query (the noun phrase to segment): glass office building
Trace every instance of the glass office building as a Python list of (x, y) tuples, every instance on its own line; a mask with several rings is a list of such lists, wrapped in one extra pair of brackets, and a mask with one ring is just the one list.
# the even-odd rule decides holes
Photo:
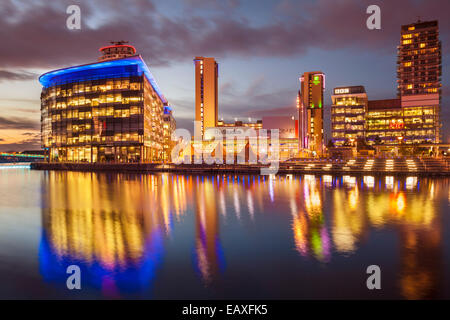
[(331, 118), (332, 122), (332, 140), (335, 146), (339, 146), (352, 144), (359, 138), (365, 138), (365, 127), (366, 113), (368, 101), (367, 95), (363, 86), (351, 86), (349, 87), (342, 87), (334, 88), (332, 98)]
[(401, 39), (398, 48), (398, 67), (397, 71), (398, 79), (398, 92), (403, 110), (404, 115), (405, 133), (405, 143), (437, 143), (441, 142), (441, 121), (440, 117), (442, 89), (441, 91), (442, 62), (441, 43), (439, 39), (439, 30), (438, 21), (422, 21), (418, 21), (401, 27)]
[(366, 139), (369, 144), (396, 144), (403, 143), (405, 134), (404, 129), (405, 129), (403, 112), (400, 99), (386, 99), (382, 100), (372, 100), (368, 101), (368, 108), (366, 118)]
[(49, 161), (88, 162), (155, 162), (162, 161), (164, 157), (164, 137), (168, 135), (164, 131), (164, 120), (173, 118), (164, 116), (164, 110), (169, 107), (156, 82), (140, 55), (135, 55), (134, 47), (119, 44), (119, 48), (128, 47), (128, 53), (120, 58), (109, 57), (114, 45), (100, 49), (103, 54), (99, 62), (52, 71), (42, 75), (39, 80), (43, 87), (41, 98), (41, 123), (42, 143), (49, 156)]

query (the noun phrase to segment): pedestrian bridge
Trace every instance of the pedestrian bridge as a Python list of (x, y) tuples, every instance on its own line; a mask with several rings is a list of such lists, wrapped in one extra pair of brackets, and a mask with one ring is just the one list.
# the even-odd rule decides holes
[(46, 157), (44, 155), (26, 154), (6, 153), (0, 153), (0, 163), (26, 163), (39, 161), (43, 161)]

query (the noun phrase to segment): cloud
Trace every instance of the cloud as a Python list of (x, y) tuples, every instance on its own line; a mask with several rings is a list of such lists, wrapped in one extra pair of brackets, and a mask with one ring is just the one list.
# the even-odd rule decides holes
[(0, 70), (0, 81), (11, 80), (9, 81), (19, 80), (17, 81), (32, 80), (37, 79), (38, 75), (37, 74), (25, 71), (20, 71), (16, 72), (4, 70)]
[(21, 118), (13, 117), (8, 118), (2, 117), (0, 117), (0, 129), (9, 129), (30, 130), (36, 130), (40, 128), (40, 124), (39, 121), (30, 120)]
[[(27, 138), (15, 143), (9, 143), (1, 144), (0, 142), (0, 151), (3, 152), (13, 151), (15, 152), (27, 150), (40, 150), (41, 148), (41, 142), (39, 138)], [(5, 141), (2, 139), (0, 139), (0, 141)]]
[(266, 80), (264, 76), (262, 75), (253, 80), (253, 81), (249, 86), (245, 95), (248, 96), (253, 96), (261, 92), (264, 87), (264, 85), (266, 82)]
[(38, 138), (40, 137), (40, 133), (32, 132), (26, 132), (21, 134), (24, 136), (26, 136)]
[(19, 112), (28, 113), (33, 113), (33, 114), (37, 113), (41, 113), (40, 109), (34, 109), (20, 108), (16, 108), (12, 109), (11, 107), (11, 109)]
[[(82, 30), (68, 30), (65, 24), (67, 16), (64, 9), (73, 2), (68, 0), (53, 2), (36, 2), (26, 3), (7, 0), (0, 7), (0, 35), (4, 43), (0, 52), (0, 61), (7, 67), (46, 67), (63, 66), (91, 61), (97, 59), (98, 47), (113, 39), (125, 39), (131, 42), (152, 66), (166, 65), (173, 61), (181, 61), (199, 55), (221, 57), (231, 56), (288, 57), (305, 55), (312, 47), (327, 50), (350, 48), (361, 51), (392, 52), (399, 41), (400, 24), (412, 22), (419, 14), (425, 19), (439, 19), (442, 39), (449, 40), (450, 20), (445, 16), (450, 10), (450, 2), (433, 0), (412, 1), (404, 0), (378, 2), (382, 12), (382, 30), (367, 30), (365, 23), (368, 16), (364, 11), (373, 1), (365, 0), (359, 1), (343, 0), (338, 2), (329, 0), (305, 1), (284, 1), (282, 6), (272, 12), (272, 18), (256, 23), (250, 20), (251, 10), (245, 9), (236, 1), (229, 1), (224, 5), (233, 11), (232, 15), (215, 1), (205, 13), (202, 6), (193, 6), (188, 2), (184, 8), (190, 8), (187, 15), (171, 15), (149, 1), (86, 1), (79, 1), (82, 14)], [(204, 0), (189, 0), (195, 2)]]

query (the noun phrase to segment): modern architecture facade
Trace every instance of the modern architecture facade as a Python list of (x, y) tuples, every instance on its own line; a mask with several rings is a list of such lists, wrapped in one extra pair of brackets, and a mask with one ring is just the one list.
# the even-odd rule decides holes
[(314, 72), (305, 72), (300, 79), (301, 85), (300, 89), (298, 93), (297, 104), (299, 115), (299, 151), (310, 151), (313, 155), (322, 156), (324, 147), (323, 112), (323, 92), (325, 88), (325, 74), (319, 71)]
[(398, 79), (398, 93), (402, 106), (405, 119), (405, 140), (414, 143), (440, 143), (440, 137), (441, 81), (442, 68), (441, 51), (441, 44), (439, 37), (438, 21), (429, 21), (423, 22), (419, 20), (418, 22), (401, 26), (401, 42), (398, 48), (398, 67), (397, 71)]
[(359, 138), (365, 138), (366, 115), (368, 100), (367, 95), (363, 86), (350, 86), (348, 87), (338, 87), (333, 89), (331, 113), (332, 139), (335, 146), (350, 145)]
[(172, 134), (176, 129), (176, 121), (173, 115), (171, 106), (164, 106), (163, 123), (163, 135), (164, 139), (163, 148), (163, 162), (171, 162), (171, 152), (177, 141), (172, 141)]
[[(111, 46), (100, 49), (103, 54), (98, 62), (51, 71), (40, 76), (39, 80), (43, 87), (41, 95), (41, 123), (42, 145), (48, 151), (49, 161), (102, 162), (146, 162), (161, 161), (164, 156), (164, 110), (168, 103), (144, 61), (132, 46), (120, 44), (115, 48)], [(119, 59), (115, 54), (120, 54)]]
[(298, 135), (298, 121), (292, 116), (263, 116), (262, 119), (262, 128), (267, 130), (270, 134), (271, 139), (273, 137), (272, 133), (274, 129), (278, 130), (279, 147), (280, 159), (282, 161), (292, 158), (298, 157), (298, 146), (299, 142)]
[(197, 57), (194, 59), (195, 69), (195, 117), (196, 125), (194, 129), (197, 137), (204, 137), (205, 129), (213, 127), (217, 127), (218, 121), (218, 65), (214, 58), (201, 57)]
[(223, 120), (219, 120), (217, 126), (220, 127), (246, 127), (256, 129), (254, 130), (262, 129), (263, 125), (262, 124), (262, 120), (257, 120), (253, 122), (249, 121), (248, 122), (239, 120), (237, 120), (233, 122), (224, 122)]
[(369, 144), (399, 144), (404, 142), (404, 121), (403, 112), (400, 99), (386, 99), (382, 100), (369, 100), (366, 116), (365, 138)]

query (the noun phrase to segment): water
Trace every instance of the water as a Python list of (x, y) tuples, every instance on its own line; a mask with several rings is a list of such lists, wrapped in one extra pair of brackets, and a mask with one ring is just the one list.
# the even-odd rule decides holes
[[(160, 299), (262, 299), (357, 298), (380, 299), (450, 298), (450, 258), (449, 179), (380, 177), (282, 176), (197, 176), (164, 174), (152, 175), (33, 171), (23, 167), (9, 168), (0, 169), (0, 298), (137, 298)], [(69, 291), (66, 286), (66, 269), (70, 264), (81, 267), (82, 290)], [(368, 290), (366, 286), (366, 268), (373, 263), (381, 267), (381, 290)]]

